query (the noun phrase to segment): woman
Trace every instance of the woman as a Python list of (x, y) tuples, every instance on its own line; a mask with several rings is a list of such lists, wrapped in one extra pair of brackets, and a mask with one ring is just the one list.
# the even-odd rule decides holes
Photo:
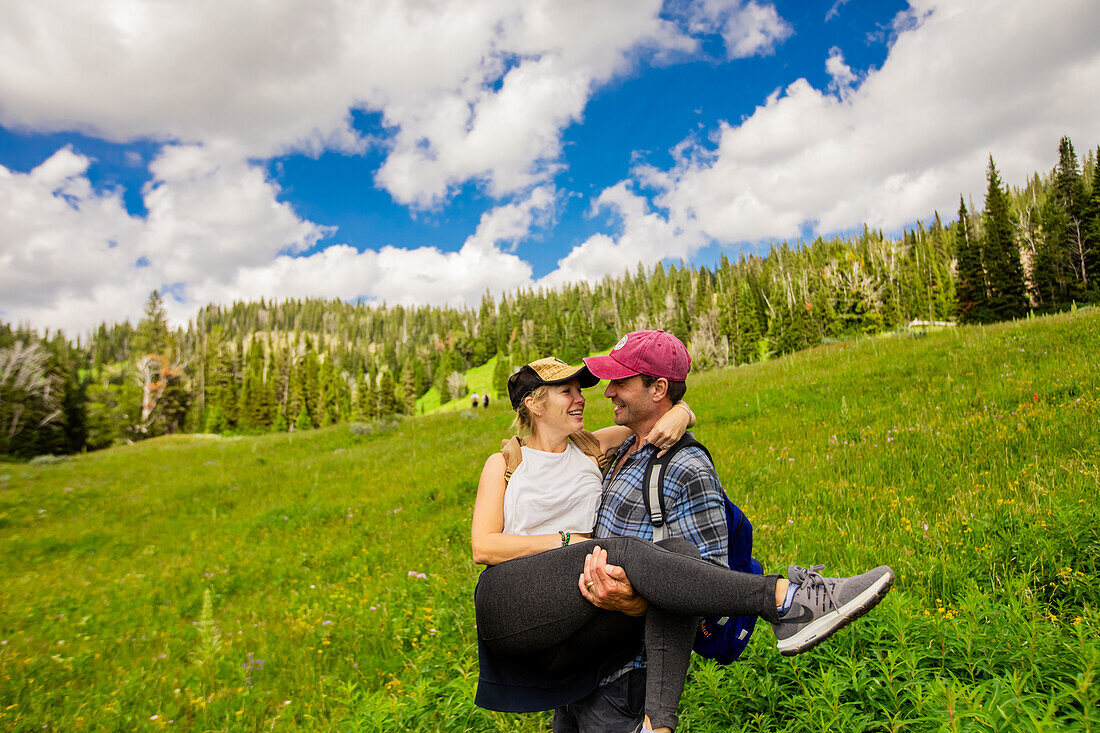
[[(655, 544), (629, 536), (588, 540), (600, 499), (602, 478), (597, 459), (588, 458), (577, 446), (585, 402), (581, 390), (599, 382), (585, 367), (572, 367), (550, 357), (526, 365), (509, 379), (509, 392), (521, 432), (531, 432), (522, 451), (522, 461), (509, 478), (503, 454), (490, 455), (483, 470), (474, 511), (471, 536), (474, 561), (490, 566), (480, 577), (475, 595), (481, 672), (477, 703), (491, 709), (520, 712), (561, 707), (588, 693), (602, 675), (631, 657), (643, 625), (648, 665), (645, 703), (647, 728), (673, 730), (698, 615), (758, 615), (778, 625), (797, 585), (777, 576), (747, 575), (701, 561), (693, 545), (677, 538)], [(607, 554), (607, 562), (622, 567), (648, 606), (643, 620), (599, 609), (581, 597), (577, 583), (588, 555), (598, 548)], [(675, 443), (694, 417), (686, 407), (668, 411), (646, 440), (657, 446)], [(632, 432), (626, 428), (606, 428), (595, 433), (599, 455), (621, 444)], [(796, 579), (831, 596), (844, 590), (847, 580), (823, 579), (806, 571)], [(873, 605), (889, 586), (892, 575), (874, 591)], [(866, 612), (866, 601), (856, 611)]]

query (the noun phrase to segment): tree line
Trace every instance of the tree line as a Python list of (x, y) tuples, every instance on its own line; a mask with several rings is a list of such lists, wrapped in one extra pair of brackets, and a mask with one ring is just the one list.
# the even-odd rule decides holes
[(767, 251), (723, 259), (714, 267), (656, 263), (593, 283), (575, 283), (555, 290), (527, 289), (495, 298), (485, 295), (477, 308), (380, 306), (321, 299), (245, 302), (204, 307), (186, 327), (170, 330), (159, 293), (152, 292), (139, 323), (103, 324), (84, 341), (0, 323), (0, 454), (19, 456), (72, 453), (174, 432), (250, 433), (309, 429), (344, 422), (368, 422), (417, 411), (417, 401), (434, 389), (442, 403), (466, 396), (463, 372), (495, 359), (493, 381), (500, 396), (512, 368), (549, 353), (575, 364), (584, 355), (611, 347), (623, 332), (661, 327), (688, 342), (697, 370), (749, 363), (834, 340), (889, 331), (909, 323), (988, 323), (1100, 300), (1100, 147), (1080, 161), (1069, 138), (1061, 139), (1056, 166), (1047, 175), (1034, 174), (1022, 189), (1007, 189), (990, 157), (983, 207), (961, 198), (956, 220), (945, 224), (938, 215), (892, 238), (869, 228), (848, 236), (772, 245)]

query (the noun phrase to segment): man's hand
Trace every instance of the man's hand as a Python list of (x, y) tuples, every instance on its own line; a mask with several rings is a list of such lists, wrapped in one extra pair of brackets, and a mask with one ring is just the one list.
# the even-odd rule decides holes
[(607, 551), (596, 545), (585, 560), (584, 572), (579, 576), (579, 589), (583, 597), (597, 607), (602, 609), (616, 611), (632, 616), (644, 616), (649, 603), (635, 592), (623, 568), (607, 564)]

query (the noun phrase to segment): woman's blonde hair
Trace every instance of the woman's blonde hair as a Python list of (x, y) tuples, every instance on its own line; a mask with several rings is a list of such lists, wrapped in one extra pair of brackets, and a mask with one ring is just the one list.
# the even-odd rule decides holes
[(533, 425), (531, 412), (527, 404), (527, 399), (530, 398), (534, 403), (539, 404), (543, 403), (547, 400), (549, 393), (549, 387), (546, 385), (541, 385), (528, 394), (523, 399), (515, 410), (516, 416), (511, 427), (514, 432), (517, 436), (524, 437), (531, 433)]

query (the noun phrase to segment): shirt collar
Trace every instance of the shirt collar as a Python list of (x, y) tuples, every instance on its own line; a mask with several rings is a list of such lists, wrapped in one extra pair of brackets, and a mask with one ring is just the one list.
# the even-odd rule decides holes
[[(630, 449), (638, 438), (637, 436), (632, 434), (618, 447), (613, 460), (616, 465), (623, 456)], [(639, 448), (636, 452), (638, 454), (647, 449), (651, 449), (656, 450), (656, 446), (647, 443)]]

